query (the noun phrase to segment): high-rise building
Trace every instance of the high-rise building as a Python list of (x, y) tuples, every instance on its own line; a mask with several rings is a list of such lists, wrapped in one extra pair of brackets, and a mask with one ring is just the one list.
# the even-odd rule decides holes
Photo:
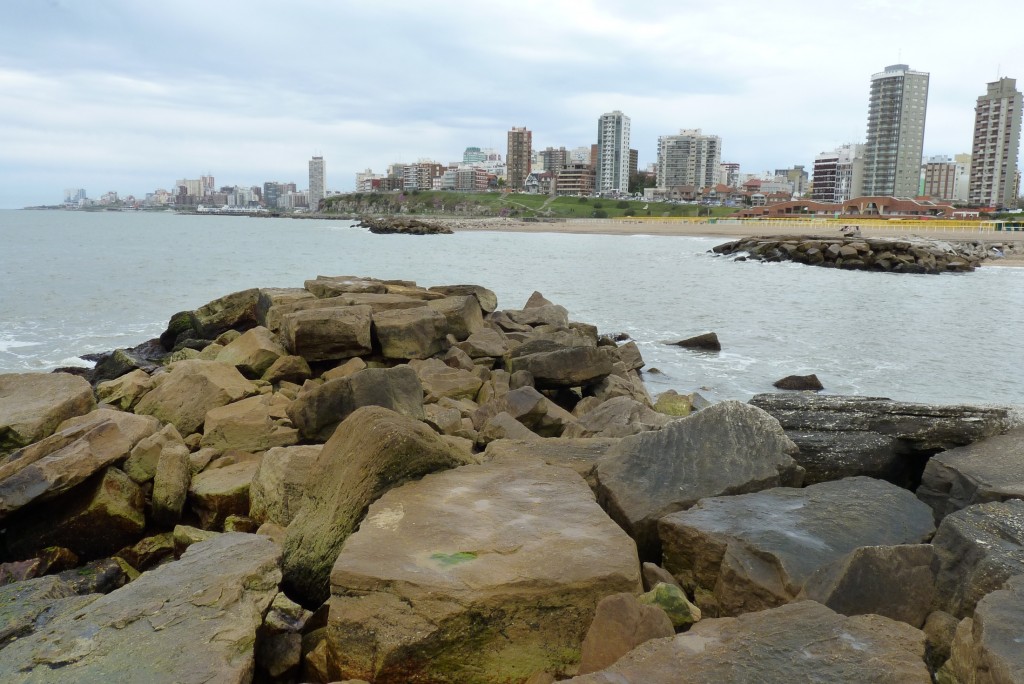
[(929, 83), (929, 73), (911, 70), (905, 63), (885, 67), (883, 72), (872, 75), (866, 141), (865, 145), (862, 196), (882, 196), (913, 197), (918, 195)]
[(692, 186), (696, 189), (711, 188), (718, 184), (721, 162), (721, 139), (714, 135), (703, 135), (701, 129), (682, 129), (678, 135), (660, 136), (658, 142), (657, 187), (664, 188), (683, 186)]
[(598, 124), (597, 149), (596, 159), (591, 160), (596, 169), (595, 189), (597, 193), (628, 191), (630, 151), (630, 119), (619, 110), (600, 115)]
[(317, 211), (321, 200), (325, 198), (325, 164), (322, 156), (313, 156), (308, 165), (309, 173), (309, 184), (308, 205), (312, 211)]
[(565, 147), (556, 148), (548, 147), (539, 152), (541, 164), (544, 170), (557, 173), (569, 163), (569, 154)]
[(864, 144), (845, 144), (835, 150), (819, 154), (815, 159), (812, 182), (811, 197), (815, 201), (831, 203), (842, 203), (858, 196), (859, 189), (863, 184)]
[(1016, 89), (1016, 80), (1011, 78), (1003, 78), (987, 85), (987, 93), (977, 98), (969, 187), (969, 201), (972, 205), (1004, 208), (1016, 206), (1015, 181), (1022, 120), (1022, 93)]
[(515, 191), (523, 191), (526, 178), (529, 174), (531, 169), (530, 165), (532, 145), (532, 132), (524, 127), (513, 127), (508, 133), (508, 140), (506, 162), (506, 186)]
[(957, 155), (956, 160), (940, 155), (927, 158), (922, 168), (924, 184), (923, 194), (934, 199), (940, 199), (948, 202), (957, 201), (967, 202), (967, 195), (965, 190), (968, 186), (967, 180), (970, 172), (970, 155)]

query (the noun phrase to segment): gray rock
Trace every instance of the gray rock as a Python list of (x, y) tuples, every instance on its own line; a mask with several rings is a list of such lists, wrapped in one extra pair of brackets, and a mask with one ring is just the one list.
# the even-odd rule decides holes
[(178, 560), (145, 573), (129, 584), (55, 620), (34, 633), (7, 645), (0, 660), (0, 680), (13, 683), (52, 682), (56, 670), (81, 684), (138, 681), (173, 684), (199, 684), (203, 682), (244, 682), (251, 678), (254, 666), (253, 645), (262, 617), (277, 592), (279, 548), (267, 538), (235, 533), (222, 535), (192, 547)]
[(570, 438), (611, 438), (624, 437), (662, 428), (672, 421), (671, 417), (653, 410), (652, 408), (627, 396), (620, 396), (601, 403), (595, 408), (580, 415), (576, 423), (569, 424), (561, 435)]
[(798, 447), (798, 452), (792, 456), (805, 470), (805, 485), (814, 484), (856, 476), (866, 476), (884, 480), (898, 484), (910, 482), (913, 478), (914, 460), (907, 457), (896, 438), (870, 431), (858, 432), (798, 431), (787, 429), (786, 434)]
[(562, 387), (578, 387), (598, 380), (612, 373), (612, 362), (610, 353), (604, 348), (588, 347), (563, 347), (555, 344), (547, 350), (534, 353), (526, 353), (530, 350), (524, 345), (505, 358), (508, 372), (527, 371), (533, 376), (535, 386), (539, 389), (556, 389)]
[(606, 668), (634, 648), (652, 639), (674, 636), (675, 630), (667, 614), (660, 607), (641, 604), (635, 595), (628, 593), (619, 593), (604, 598), (598, 604), (593, 621), (582, 644), (579, 674), (586, 674)]
[(0, 651), (11, 641), (27, 636), (35, 631), (44, 627), (51, 621), (66, 613), (76, 611), (94, 601), (100, 594), (88, 594), (81, 595), (75, 586), (57, 576), (51, 575), (0, 586)]
[(806, 391), (819, 391), (824, 389), (823, 385), (815, 374), (801, 376), (793, 375), (787, 376), (773, 383), (776, 388), (787, 390)]
[(638, 647), (607, 669), (568, 680), (577, 684), (675, 684), (717, 682), (822, 682), (860, 684), (864, 682), (930, 684), (931, 677), (923, 662), (924, 634), (905, 624), (874, 615), (844, 617), (815, 602), (805, 601), (773, 609), (730, 618), (703, 620), (676, 637), (651, 640)]
[(345, 418), (359, 408), (366, 406), (380, 406), (419, 420), (424, 417), (423, 403), (424, 399), (423, 387), (415, 371), (409, 365), (401, 365), (390, 369), (368, 368), (348, 376), (329, 381), (312, 390), (300, 394), (287, 410), (288, 417), (306, 440), (326, 441)]
[(360, 523), (368, 505), (390, 489), (434, 471), (462, 465), (459, 454), (422, 422), (380, 407), (359, 408), (341, 424), (321, 451), (312, 485), (297, 514), (288, 527), (284, 548), (284, 569), (286, 585), (299, 597), (313, 605), (323, 602), (328, 597), (330, 568), (344, 542)]
[(376, 279), (351, 276), (318, 276), (314, 279), (304, 281), (304, 287), (318, 298), (334, 297), (342, 294), (353, 293), (369, 293), (384, 294), (388, 291), (385, 283)]
[(669, 344), (687, 348), (708, 351), (721, 351), (721, 345), (717, 334), (713, 332), (709, 332), (675, 342)]
[(656, 522), (667, 514), (687, 509), (706, 497), (752, 492), (779, 486), (799, 486), (802, 481), (802, 470), (789, 455), (797, 450), (773, 418), (760, 409), (735, 401), (725, 401), (689, 417), (672, 421), (661, 430), (623, 438), (596, 467), (598, 498), (604, 508), (637, 542), (641, 558), (652, 561), (661, 557)]
[(695, 507), (665, 516), (658, 523), (664, 558), (663, 567), (681, 580), (683, 586), (694, 586), (713, 595), (721, 614), (731, 615), (778, 606), (793, 600), (814, 572), (861, 546), (917, 544), (927, 541), (934, 531), (930, 510), (909, 492), (884, 481), (857, 477), (796, 489), (781, 487), (756, 493), (702, 499)]
[(271, 522), (286, 527), (294, 518), (298, 511), (307, 487), (311, 484), (311, 478), (316, 469), (316, 464), (323, 445), (305, 445), (273, 448), (266, 452), (260, 463), (250, 487), (250, 507), (249, 516), (258, 523)]
[(503, 357), (510, 349), (510, 344), (506, 335), (498, 330), (484, 328), (473, 333), (463, 341), (459, 342), (456, 347), (464, 351), (473, 359), (488, 357)]
[(301, 356), (310, 362), (343, 359), (372, 353), (371, 327), (373, 310), (368, 306), (358, 306), (336, 306), (296, 311), (282, 316), (282, 332), (287, 348), (292, 354)]
[(49, 436), (66, 419), (89, 412), (96, 406), (91, 385), (83, 378), (65, 373), (26, 373), (22, 374), (0, 374), (0, 456)]
[(951, 651), (951, 658), (939, 674), (951, 674), (957, 682), (984, 682), (994, 684), (1014, 684), (1024, 681), (1024, 650), (1022, 646), (1021, 627), (1024, 623), (1024, 575), (1017, 575), (1007, 581), (1003, 588), (986, 595), (977, 604), (973, 619), (966, 619), (958, 626)]
[(510, 439), (527, 441), (532, 439), (541, 440), (540, 436), (533, 432), (509, 413), (502, 411), (488, 418), (479, 429), (479, 442), (486, 443), (496, 440), (503, 440)]
[(841, 559), (816, 571), (806, 582), (798, 598), (815, 600), (844, 615), (878, 614), (921, 629), (930, 612), (935, 595), (935, 579), (938, 563), (933, 547), (927, 544), (894, 546), (867, 546), (856, 549)]
[(951, 449), (933, 456), (926, 465), (917, 494), (919, 498), (933, 508), (937, 522), (952, 512), (975, 504), (1024, 498), (1024, 428), (1018, 428), (1003, 435), (994, 436), (967, 446)]
[(1009, 500), (1004, 502), (977, 504), (950, 514), (943, 519), (932, 541), (940, 561), (937, 583), (936, 608), (962, 618), (971, 616), (978, 601), (987, 594), (1000, 588), (1005, 581), (1013, 575), (1024, 574), (1024, 500)]
[(563, 306), (547, 303), (518, 310), (510, 309), (504, 312), (512, 321), (518, 324), (532, 327), (544, 325), (567, 327), (569, 323), (567, 310)]
[(499, 460), (438, 473), (393, 490), (371, 505), (362, 526), (346, 542), (331, 573), (329, 648), (339, 676), (376, 681), (519, 682), (542, 670), (563, 676), (576, 668), (584, 634), (602, 597), (619, 592), (639, 592), (639, 566), (632, 541), (598, 508), (589, 489), (579, 476), (567, 469), (516, 460), (506, 463)]

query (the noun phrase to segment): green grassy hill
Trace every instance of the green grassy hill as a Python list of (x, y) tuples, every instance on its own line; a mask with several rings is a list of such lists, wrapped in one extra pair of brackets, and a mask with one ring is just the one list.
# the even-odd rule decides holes
[(727, 207), (708, 207), (655, 202), (568, 197), (556, 197), (517, 193), (468, 193), (433, 191), (412, 191), (387, 193), (354, 193), (329, 197), (324, 200), (325, 213), (356, 214), (402, 214), (429, 216), (542, 218), (620, 218), (632, 216), (641, 217), (669, 217), (726, 216), (738, 210)]

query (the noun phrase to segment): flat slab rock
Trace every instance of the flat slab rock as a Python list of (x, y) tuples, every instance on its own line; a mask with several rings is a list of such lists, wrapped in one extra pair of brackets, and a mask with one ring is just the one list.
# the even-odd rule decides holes
[(933, 508), (937, 520), (973, 504), (1024, 498), (1024, 428), (1018, 428), (1003, 435), (994, 436), (967, 446), (952, 449), (938, 454), (931, 458), (925, 468), (917, 496)]
[(25, 373), (21, 374), (0, 374), (0, 456), (48, 436), (66, 419), (89, 412), (95, 407), (95, 400), (90, 383), (82, 378), (65, 373)]
[(798, 449), (785, 435), (779, 423), (763, 410), (735, 401), (724, 401), (685, 418), (672, 421), (662, 429), (623, 438), (596, 467), (597, 493), (602, 506), (637, 542), (642, 558), (657, 561), (661, 555), (656, 521), (668, 514), (691, 507), (702, 498), (751, 492), (779, 486), (800, 486), (804, 472), (790, 456)]
[(859, 547), (925, 543), (935, 531), (930, 510), (907, 491), (883, 481), (859, 477), (814, 485), (803, 489), (778, 488), (751, 494), (704, 499), (693, 508), (663, 517), (658, 526), (664, 554), (663, 567), (685, 583), (691, 582), (713, 594), (721, 614), (732, 615), (777, 606), (794, 600), (814, 572)]
[(181, 559), (142, 574), (137, 580), (49, 623), (41, 630), (7, 645), (0, 660), (0, 679), (6, 683), (72, 681), (77, 684), (123, 682), (182, 684), (250, 681), (254, 667), (253, 643), (263, 615), (278, 591), (280, 549), (269, 538), (231, 532), (191, 546)]
[(925, 643), (924, 633), (905, 624), (875, 615), (844, 617), (813, 601), (804, 601), (769, 610), (730, 618), (702, 620), (686, 632), (670, 638), (655, 639), (644, 643), (604, 670), (567, 680), (578, 684), (669, 684), (719, 682), (819, 682), (860, 684), (866, 682), (901, 684), (910, 682), (929, 683), (931, 678), (923, 660)]
[(348, 538), (333, 568), (328, 635), (330, 654), (342, 678), (357, 678), (378, 682), (521, 682), (540, 670), (564, 675), (574, 670), (580, 656), (580, 646), (601, 598), (617, 592), (640, 593), (640, 569), (634, 542), (608, 518), (581, 477), (569, 469), (516, 458), (497, 460), (434, 474), (391, 491), (372, 504), (360, 529)]

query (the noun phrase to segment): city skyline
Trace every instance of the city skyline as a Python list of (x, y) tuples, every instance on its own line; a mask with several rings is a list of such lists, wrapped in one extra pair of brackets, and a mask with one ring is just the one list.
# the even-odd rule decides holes
[[(426, 157), (446, 164), (471, 145), (501, 149), (511, 125), (531, 129), (534, 149), (593, 144), (595, 120), (604, 112), (621, 110), (631, 118), (631, 141), (643, 168), (656, 161), (658, 138), (684, 128), (701, 128), (722, 137), (722, 157), (754, 172), (800, 164), (809, 169), (820, 152), (865, 139), (869, 78), (889, 64), (906, 63), (931, 74), (923, 156), (959, 154), (971, 150), (975, 101), (986, 85), (1001, 77), (1024, 78), (1024, 55), (1011, 40), (989, 40), (968, 50), (950, 49), (966, 39), (959, 5), (952, 2), (875, 2), (834, 9), (798, 0), (783, 11), (753, 2), (720, 7), (654, 1), (632, 12), (608, 1), (498, 3), (466, 12), (457, 4), (439, 7), (400, 2), (383, 6), (303, 1), (284, 13), (248, 4), (222, 3), (214, 14), (189, 0), (169, 9), (108, 0), (84, 6), (64, 2), (26, 3), (6, 13), (0, 35), (0, 208), (55, 203), (64, 187), (85, 187), (94, 197), (108, 190), (141, 196), (196, 168), (241, 185), (257, 185), (269, 178), (304, 179), (312, 153), (331, 160), (327, 186), (340, 191), (351, 189), (356, 171)], [(1001, 25), (1015, 26), (1024, 9), (989, 0), (980, 0), (971, 14), (1001, 16)], [(829, 60), (816, 59), (827, 45)]]

